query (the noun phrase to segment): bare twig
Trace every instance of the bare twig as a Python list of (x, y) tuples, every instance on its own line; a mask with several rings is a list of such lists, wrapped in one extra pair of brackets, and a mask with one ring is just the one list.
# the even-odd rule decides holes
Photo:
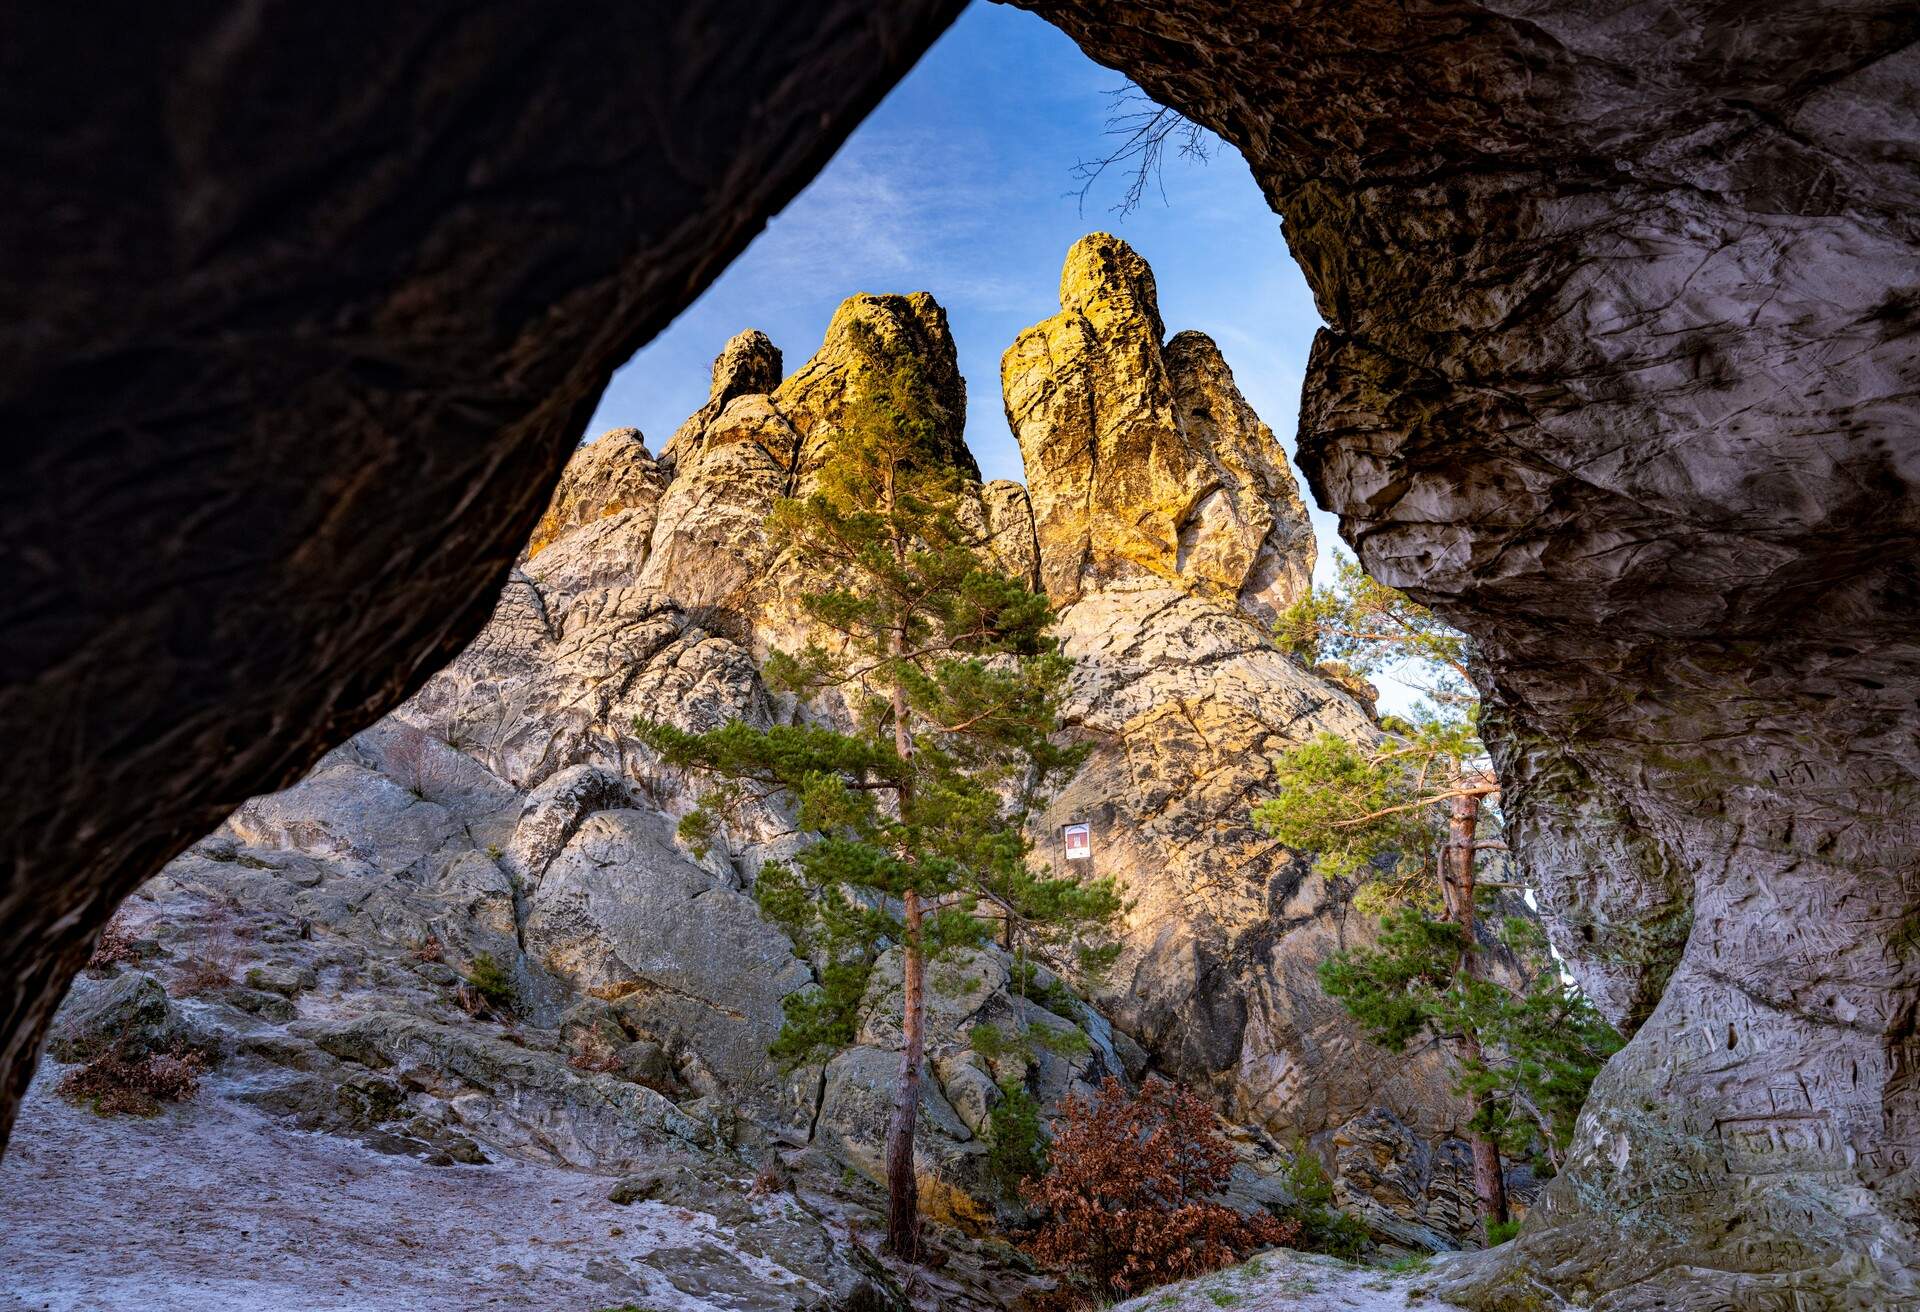
[(1071, 175), (1081, 182), (1076, 201), (1083, 213), (1085, 199), (1096, 182), (1112, 167), (1123, 166), (1128, 170), (1128, 183), (1121, 200), (1110, 208), (1122, 217), (1138, 209), (1151, 185), (1166, 203), (1163, 174), (1167, 146), (1171, 143), (1180, 157), (1207, 162), (1213, 149), (1205, 129), (1168, 107), (1159, 104), (1130, 82), (1108, 93), (1109, 107), (1104, 134), (1120, 143), (1104, 157), (1076, 162)]

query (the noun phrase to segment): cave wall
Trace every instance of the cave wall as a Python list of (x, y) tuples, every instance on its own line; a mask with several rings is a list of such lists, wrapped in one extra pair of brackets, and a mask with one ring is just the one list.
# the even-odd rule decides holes
[(805, 182), (960, 9), (960, 0), (865, 0), (338, 6), (201, 3), (19, 9), (0, 48), (0, 153), (10, 193), (0, 224), (0, 432), (7, 456), (0, 506), (0, 796), (0, 1145), (30, 1073), (45, 1020), (118, 899), (247, 797), (292, 783), (321, 753), (399, 702), (479, 631), (612, 370), (696, 296)]
[(1299, 427), (1301, 467), (1372, 574), (1427, 601), (1479, 643), (1496, 748), (1525, 863), (1574, 970), (1634, 1038), (1597, 1084), (1571, 1160), (1515, 1246), (1488, 1255), (1442, 1290), (1485, 1307), (1532, 1307), (1547, 1287), (1610, 1307), (1907, 1307), (1920, 1289), (1920, 856), (1920, 220), (1920, 14), (1909, 5), (1449, 3), (1021, 2), (1066, 28), (1087, 52), (1240, 146), (1277, 213), (1327, 322), (1313, 349)]

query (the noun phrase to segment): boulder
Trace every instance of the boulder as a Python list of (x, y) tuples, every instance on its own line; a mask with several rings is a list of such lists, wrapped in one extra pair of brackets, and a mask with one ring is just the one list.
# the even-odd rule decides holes
[(469, 1137), (513, 1155), (596, 1171), (631, 1170), (667, 1145), (700, 1147), (710, 1143), (707, 1130), (659, 1093), (611, 1075), (573, 1071), (559, 1055), (529, 1049), (468, 1025), (440, 1023), (394, 1013), (372, 1013), (346, 1022), (296, 1023), (292, 1031), (342, 1061), (380, 1071), (410, 1093), (410, 1105), (430, 1108)]
[(602, 811), (587, 818), (548, 869), (530, 905), (525, 933), (526, 949), (546, 969), (576, 990), (612, 1002), (624, 1026), (662, 1046), (694, 1088), (752, 1102), (770, 1116), (786, 1105), (784, 1086), (766, 1053), (783, 1020), (779, 999), (812, 980), (784, 934), (763, 920), (751, 898), (693, 862), (675, 846), (670, 824), (649, 811)]
[[(892, 1116), (900, 1062), (899, 1052), (870, 1047), (853, 1047), (832, 1058), (825, 1067), (814, 1143), (877, 1185), (886, 1181), (885, 1144)], [(914, 1162), (920, 1209), (928, 1220), (975, 1231), (991, 1225), (996, 1215), (983, 1181), (981, 1159), (986, 1150), (935, 1084), (928, 1081), (923, 1082), (915, 1133)]]
[(152, 975), (127, 970), (106, 981), (80, 980), (49, 1036), (48, 1055), (65, 1062), (89, 1062), (109, 1054), (131, 1062), (191, 1041), (195, 1034), (165, 990)]
[(245, 972), (244, 981), (247, 988), (276, 994), (290, 999), (317, 986), (317, 974), (311, 966), (303, 963), (286, 963), (282, 962), (251, 967)]

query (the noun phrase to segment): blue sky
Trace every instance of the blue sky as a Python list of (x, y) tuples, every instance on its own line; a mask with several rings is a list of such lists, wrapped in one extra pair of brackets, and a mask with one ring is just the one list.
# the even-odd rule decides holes
[[(968, 440), (987, 478), (1023, 478), (1019, 452), (1004, 419), (998, 381), (999, 358), (1020, 330), (1057, 311), (1058, 274), (1066, 248), (1087, 232), (1104, 228), (1123, 236), (1154, 265), (1167, 331), (1200, 328), (1218, 342), (1244, 394), (1291, 452), (1304, 365), (1319, 317), (1272, 214), (1238, 153), (1221, 143), (1205, 165), (1175, 158), (1165, 168), (1166, 205), (1156, 193), (1124, 220), (1110, 212), (1125, 184), (1117, 175), (1102, 180), (1080, 208), (1071, 171), (1077, 160), (1103, 153), (1107, 96), (1124, 79), (1086, 59), (1065, 35), (1029, 13), (976, 2), (849, 140), (826, 169), (699, 300), (616, 374), (587, 432), (635, 425), (655, 450), (706, 397), (710, 361), (727, 338), (748, 326), (762, 329), (783, 349), (789, 372), (815, 352), (835, 306), (851, 293), (930, 291), (948, 310), (969, 392)], [(1336, 536), (1332, 518), (1315, 510), (1323, 567)]]

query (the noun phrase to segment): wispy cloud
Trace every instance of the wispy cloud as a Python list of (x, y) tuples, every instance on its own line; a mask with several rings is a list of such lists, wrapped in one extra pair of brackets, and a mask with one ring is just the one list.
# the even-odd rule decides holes
[(989, 250), (997, 227), (1029, 203), (1022, 190), (1031, 180), (1006, 169), (994, 143), (978, 130), (939, 131), (872, 125), (854, 139), (827, 171), (771, 223), (749, 253), (751, 278), (790, 300), (842, 296), (854, 290), (880, 291), (929, 290), (945, 303), (1001, 308), (1030, 298), (1029, 289), (993, 261)]
[[(1290, 449), (1307, 349), (1318, 320), (1303, 281), (1287, 255), (1278, 224), (1241, 158), (1222, 146), (1205, 165), (1175, 157), (1166, 163), (1166, 206), (1156, 190), (1124, 221), (1108, 209), (1126, 187), (1122, 177), (1105, 178), (1080, 206), (1072, 165), (1102, 150), (1108, 91), (1121, 84), (1119, 75), (1090, 63), (1056, 30), (1022, 11), (975, 5), (707, 294), (617, 375), (596, 417), (596, 429), (630, 423), (655, 436), (666, 434), (705, 399), (708, 363), (725, 339), (746, 326), (767, 330), (795, 368), (817, 347), (835, 305), (854, 292), (929, 291), (947, 308), (969, 388), (968, 440), (988, 477), (1020, 477), (1021, 459), (1001, 412), (998, 371), (1001, 354), (1020, 330), (1055, 311), (1059, 261), (1073, 240), (1097, 227), (1118, 231), (1155, 265), (1168, 328), (1200, 328), (1219, 342), (1249, 400)], [(1315, 513), (1326, 569), (1335, 535), (1330, 517)]]

